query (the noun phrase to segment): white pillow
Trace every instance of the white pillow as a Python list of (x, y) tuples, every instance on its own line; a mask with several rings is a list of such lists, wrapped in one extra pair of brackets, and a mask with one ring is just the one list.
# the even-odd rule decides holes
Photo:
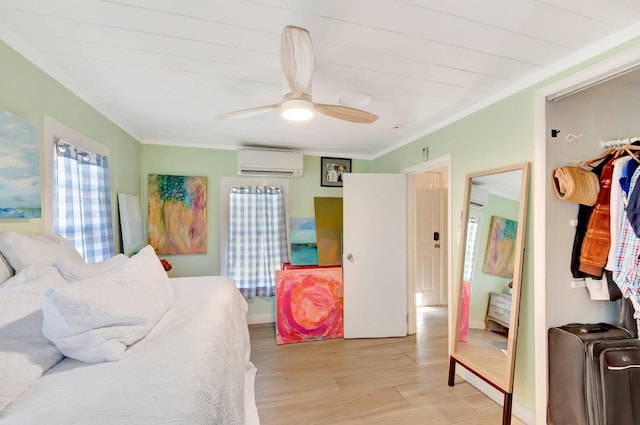
[(54, 267), (35, 265), (23, 270), (0, 286), (0, 411), (19, 396), (38, 380), (42, 374), (61, 360), (62, 354), (42, 333), (43, 318), (40, 307), (42, 295), (46, 288), (60, 288), (68, 284)]
[(63, 258), (54, 262), (53, 264), (65, 279), (70, 282), (85, 279), (103, 274), (103, 273), (115, 271), (121, 268), (129, 262), (129, 258), (123, 254), (119, 254), (109, 259), (101, 262), (91, 264), (83, 262), (69, 261), (69, 259)]
[(38, 264), (50, 266), (57, 260), (64, 258), (70, 261), (83, 262), (84, 260), (78, 251), (62, 236), (58, 234), (46, 234), (37, 236), (33, 236), (12, 232), (4, 232), (0, 234), (0, 251), (7, 260), (10, 265), (18, 272), (30, 265)]
[(4, 283), (8, 279), (14, 275), (14, 269), (12, 268), (4, 257), (4, 256), (0, 255), (0, 284)]
[(169, 279), (152, 247), (148, 245), (128, 261), (121, 269), (90, 278), (73, 282), (62, 288), (53, 288), (46, 291), (42, 300), (42, 307), (44, 319), (43, 333), (66, 356), (88, 363), (117, 360), (121, 358), (127, 347), (145, 336), (173, 304), (174, 300), (172, 288)]

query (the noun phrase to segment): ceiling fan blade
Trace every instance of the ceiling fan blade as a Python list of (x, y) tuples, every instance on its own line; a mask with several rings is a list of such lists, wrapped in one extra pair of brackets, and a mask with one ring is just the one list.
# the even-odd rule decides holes
[(300, 27), (287, 25), (283, 30), (281, 38), (280, 51), (280, 57), (282, 69), (285, 77), (292, 92), (293, 97), (299, 97), (310, 84), (314, 65), (313, 48), (309, 32), (305, 29)]
[(378, 118), (378, 116), (365, 111), (341, 105), (319, 104), (314, 103), (314, 110), (326, 115), (336, 118), (356, 123), (361, 123), (366, 124), (375, 122)]
[(219, 115), (214, 118), (222, 120), (229, 119), (237, 119), (249, 117), (257, 115), (268, 112), (272, 110), (280, 107), (280, 103), (268, 105), (252, 108), (240, 110)]

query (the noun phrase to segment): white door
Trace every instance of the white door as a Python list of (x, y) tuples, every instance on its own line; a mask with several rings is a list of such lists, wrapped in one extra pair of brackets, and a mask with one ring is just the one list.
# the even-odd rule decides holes
[(405, 336), (407, 331), (406, 213), (406, 176), (402, 174), (343, 174), (343, 226), (344, 320), (344, 338), (359, 338)]
[(414, 278), (416, 294), (416, 306), (422, 306), (437, 305), (441, 304), (441, 254), (442, 234), (440, 223), (441, 200), (440, 173), (433, 173), (425, 173), (417, 175), (415, 180), (416, 196), (415, 222), (416, 226), (416, 254), (414, 272)]

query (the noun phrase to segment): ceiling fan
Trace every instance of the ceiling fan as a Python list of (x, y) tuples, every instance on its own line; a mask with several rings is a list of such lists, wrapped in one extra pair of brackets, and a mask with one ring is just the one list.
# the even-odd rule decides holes
[(216, 117), (218, 119), (235, 119), (248, 117), (268, 112), (277, 108), (281, 109), (283, 117), (290, 120), (299, 121), (310, 119), (315, 111), (331, 117), (356, 123), (371, 123), (377, 120), (377, 116), (365, 111), (342, 105), (314, 103), (309, 93), (305, 92), (311, 82), (314, 64), (313, 49), (309, 32), (303, 28), (295, 26), (285, 26), (282, 33), (280, 47), (280, 57), (282, 70), (291, 92), (286, 94), (279, 103), (241, 110), (223, 114)]

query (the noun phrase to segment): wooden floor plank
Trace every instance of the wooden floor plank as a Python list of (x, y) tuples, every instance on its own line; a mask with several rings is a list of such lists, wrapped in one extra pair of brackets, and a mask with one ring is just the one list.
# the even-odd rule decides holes
[[(256, 400), (262, 425), (370, 425), (387, 424), (394, 425), (427, 423), (431, 425), (497, 425), (501, 423), (502, 407), (457, 376), (455, 387), (447, 387), (448, 358), (447, 349), (447, 309), (443, 307), (426, 309), (418, 314), (418, 335), (400, 338), (344, 340), (338, 339), (281, 345), (276, 345), (274, 324), (250, 325), (252, 349), (251, 359), (258, 369), (256, 380)], [(523, 425), (515, 416), (512, 425)]]

